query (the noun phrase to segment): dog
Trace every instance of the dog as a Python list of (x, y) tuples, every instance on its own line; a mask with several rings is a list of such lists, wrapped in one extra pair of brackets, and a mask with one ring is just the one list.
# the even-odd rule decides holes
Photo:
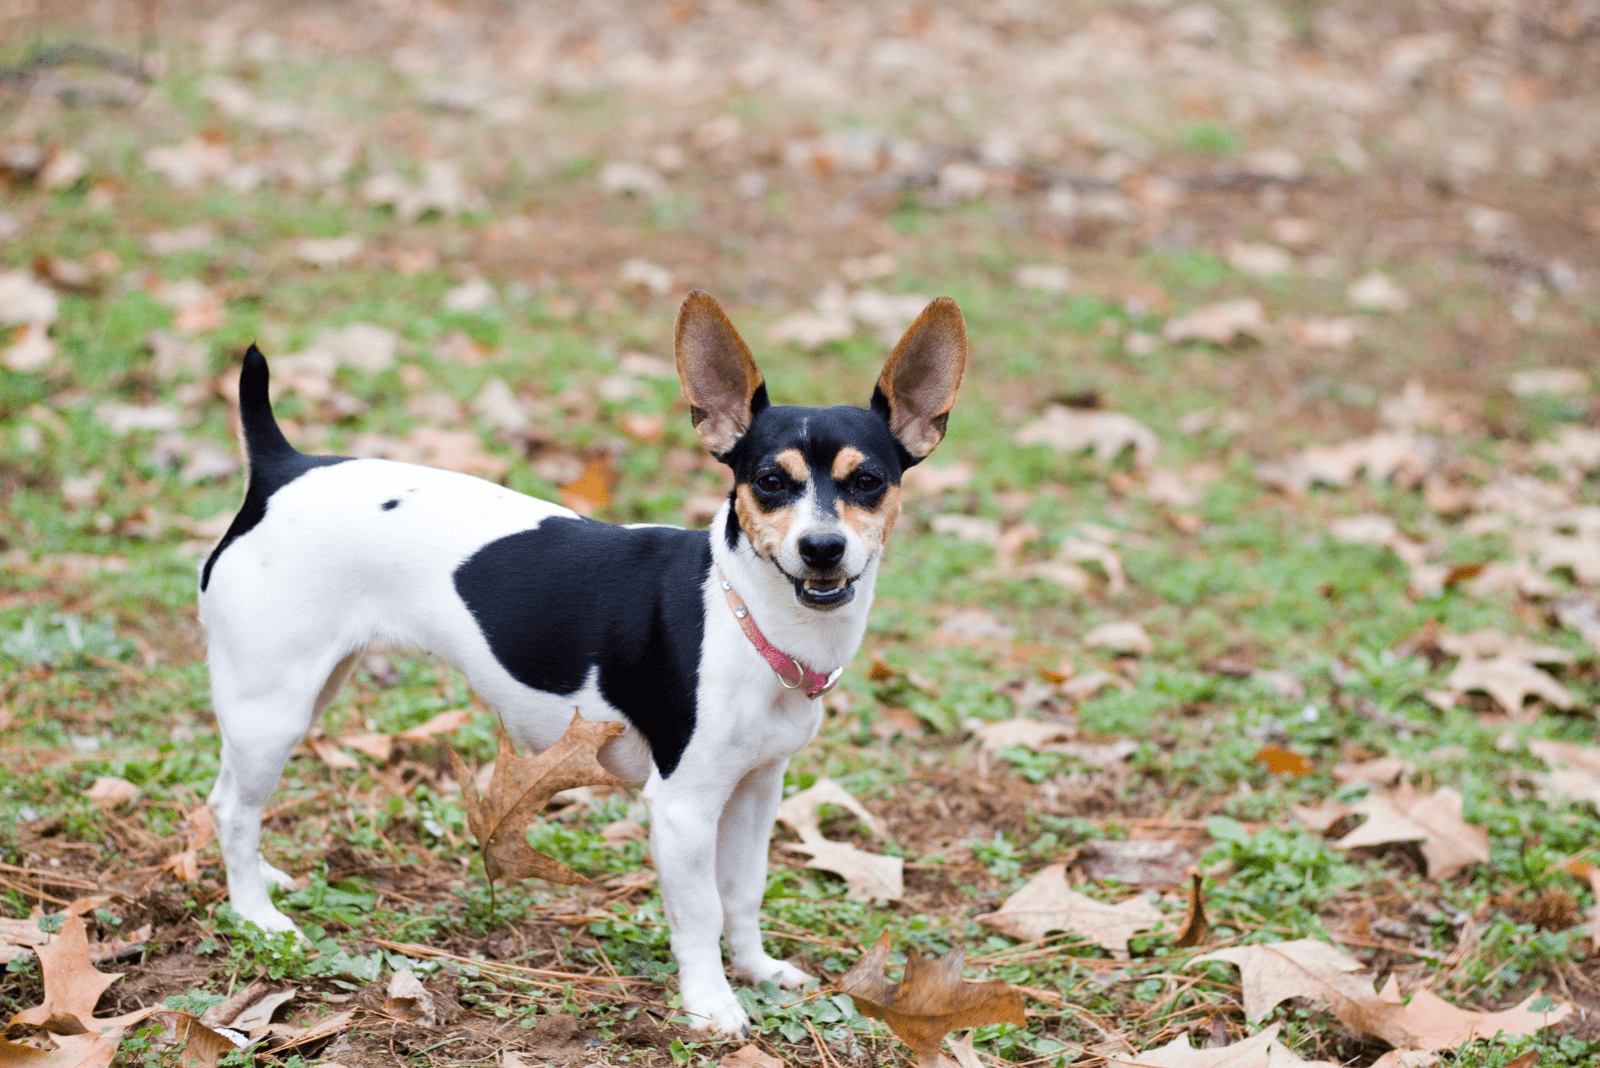
[(371, 645), (421, 648), (461, 669), (516, 743), (539, 752), (558, 740), (574, 715), (626, 726), (599, 753), (603, 766), (642, 788), (651, 816), (651, 846), (679, 973), (683, 1010), (702, 1032), (748, 1034), (748, 1020), (724, 971), (718, 934), (726, 938), (735, 977), (796, 987), (813, 977), (764, 951), (759, 924), (770, 838), (787, 763), (821, 726), (822, 700), (862, 641), (884, 546), (899, 513), (900, 477), (940, 442), (966, 366), (966, 328), (956, 302), (942, 297), (927, 306), (889, 355), (867, 408), (773, 406), (751, 352), (714, 299), (697, 289), (681, 305), (674, 327), (675, 360), (694, 428), (704, 446), (733, 472), (734, 485), (708, 531), (599, 522), (473, 476), (391, 461), (302, 455), (284, 437), (270, 408), (267, 360), (251, 345), (240, 375), (239, 412), (249, 477), (242, 507), (199, 573), (199, 607), (222, 746), (220, 774), (208, 800), (225, 862), (230, 903), (242, 918), (269, 932), (297, 930), (268, 897), (267, 881), (288, 880), (259, 854), (261, 815), (288, 759)]

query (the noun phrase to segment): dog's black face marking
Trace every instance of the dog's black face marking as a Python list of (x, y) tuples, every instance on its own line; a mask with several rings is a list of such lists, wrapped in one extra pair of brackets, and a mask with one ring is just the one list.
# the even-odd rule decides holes
[(391, 499), (384, 502), (381, 507), (383, 511), (389, 511), (395, 509), (401, 502), (397, 499)]
[[(879, 550), (898, 513), (898, 491), (904, 451), (890, 432), (886, 418), (876, 411), (843, 406), (820, 408), (778, 406), (757, 412), (748, 431), (723, 458), (734, 471), (735, 485), (726, 538), (735, 550), (742, 532), (758, 554), (779, 568), (792, 583), (799, 601), (815, 608), (835, 608), (853, 599), (852, 575), (843, 574), (812, 546), (800, 545), (802, 559), (812, 550), (803, 575), (784, 570), (777, 558), (808, 493), (814, 496), (817, 520), (856, 530), (871, 556)], [(807, 586), (807, 580), (837, 583), (836, 587)], [(831, 537), (825, 526), (805, 538)]]
[(592, 669), (599, 667), (599, 692), (648, 739), (655, 763), (664, 779), (674, 771), (695, 727), (699, 663), (705, 627), (703, 587), (712, 566), (708, 533), (661, 527), (629, 529), (585, 519), (551, 517), (533, 529), (504, 537), (481, 548), (454, 571), (454, 584), (500, 664), (518, 681), (537, 690), (569, 696), (580, 690)]
[[(831, 515), (840, 503), (871, 507), (891, 485), (898, 485), (904, 466), (900, 456), (905, 452), (889, 431), (886, 419), (875, 411), (847, 406), (815, 408), (776, 405), (757, 413), (749, 430), (723, 459), (732, 468), (737, 484), (751, 484), (758, 508), (769, 513), (794, 504), (804, 492), (807, 479), (817, 488), (819, 509)], [(862, 453), (861, 463), (841, 486), (834, 477), (834, 461), (846, 447)]]

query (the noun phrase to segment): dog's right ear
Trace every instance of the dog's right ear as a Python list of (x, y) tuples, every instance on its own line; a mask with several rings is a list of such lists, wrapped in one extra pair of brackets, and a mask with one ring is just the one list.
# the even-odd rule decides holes
[(749, 428), (756, 414), (769, 405), (763, 379), (744, 342), (716, 302), (707, 293), (695, 289), (686, 298), (676, 318), (674, 343), (676, 364), (695, 430), (707, 449), (721, 460)]

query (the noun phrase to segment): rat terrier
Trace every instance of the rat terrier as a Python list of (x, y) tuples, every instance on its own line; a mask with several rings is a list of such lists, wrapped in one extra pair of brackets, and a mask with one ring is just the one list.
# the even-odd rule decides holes
[(795, 986), (812, 977), (764, 951), (759, 924), (771, 834), (787, 761), (813, 738), (824, 715), (821, 701), (862, 641), (884, 544), (899, 513), (900, 477), (940, 442), (965, 368), (966, 336), (962, 314), (948, 297), (930, 303), (888, 356), (868, 408), (773, 406), (749, 350), (714, 299), (697, 290), (686, 298), (675, 321), (675, 364), (702, 444), (733, 471), (735, 485), (707, 532), (656, 525), (613, 526), (464, 474), (384, 460), (302, 455), (287, 442), (271, 413), (266, 360), (253, 345), (242, 363), (239, 404), (249, 476), (243, 506), (200, 572), (199, 609), (207, 635), (212, 697), (223, 741), (220, 774), (209, 799), (235, 911), (268, 932), (296, 929), (269, 899), (266, 882), (286, 879), (258, 853), (262, 812), (292, 751), (347, 680), (363, 651), (375, 645), (421, 648), (460, 668), (518, 744), (540, 752), (561, 737), (574, 715), (626, 725), (599, 753), (603, 766), (642, 787), (651, 815), (651, 846), (679, 973), (683, 1010), (701, 1031), (746, 1034), (749, 1024), (724, 971), (718, 933), (726, 937), (736, 977)]

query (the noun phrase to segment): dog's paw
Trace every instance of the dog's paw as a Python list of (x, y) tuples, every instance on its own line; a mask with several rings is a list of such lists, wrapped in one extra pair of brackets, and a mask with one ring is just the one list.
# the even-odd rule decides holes
[(269, 906), (265, 908), (240, 913), (242, 919), (253, 924), (263, 931), (272, 933), (293, 932), (304, 938), (303, 934), (292, 920), (276, 909)]
[(276, 885), (286, 890), (296, 890), (301, 888), (299, 881), (294, 877), (280, 870), (258, 855), (258, 867), (264, 881), (270, 885)]
[(686, 993), (683, 1000), (683, 1012), (689, 1019), (693, 1030), (711, 1035), (739, 1039), (750, 1035), (749, 1018), (731, 988), (715, 994), (692, 997)]
[(796, 988), (816, 982), (816, 977), (782, 960), (764, 955), (747, 967), (735, 967), (736, 978), (756, 984), (767, 981), (771, 981), (784, 988)]

